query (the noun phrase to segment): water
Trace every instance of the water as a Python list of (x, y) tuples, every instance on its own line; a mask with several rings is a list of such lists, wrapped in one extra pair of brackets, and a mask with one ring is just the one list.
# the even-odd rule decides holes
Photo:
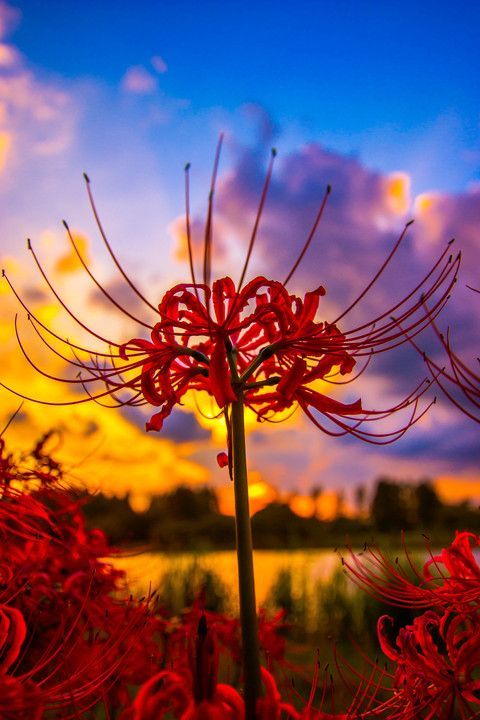
[[(189, 553), (173, 554), (152, 553), (148, 552), (137, 555), (119, 558), (115, 562), (116, 566), (125, 570), (132, 589), (136, 594), (147, 594), (150, 584), (153, 589), (160, 588), (166, 577), (180, 576), (191, 573), (193, 566), (198, 576), (205, 574), (213, 574), (228, 593), (229, 605), (234, 612), (238, 610), (238, 599), (236, 555), (234, 551), (221, 551), (197, 555)], [(272, 589), (282, 574), (289, 573), (292, 584), (292, 593), (295, 598), (300, 598), (311, 588), (321, 583), (327, 583), (341, 566), (340, 558), (335, 552), (323, 550), (273, 551), (254, 551), (254, 560), (257, 603), (260, 608), (268, 602)]]
[[(397, 616), (402, 625), (411, 622), (410, 614), (380, 603), (351, 582), (344, 572), (339, 555), (327, 549), (319, 550), (273, 551), (254, 551), (257, 604), (272, 614), (280, 609), (284, 610), (295, 639), (302, 641), (308, 638), (318, 640), (332, 636), (340, 639), (352, 635), (373, 642), (376, 636), (376, 620), (384, 613)], [(146, 552), (138, 555), (121, 557), (114, 563), (126, 572), (131, 591), (138, 597), (147, 594), (154, 589), (158, 590), (162, 605), (169, 615), (177, 615), (185, 608), (191, 606), (198, 594), (203, 590), (207, 609), (238, 616), (238, 597), (236, 555), (232, 550), (195, 555), (190, 553), (170, 554)], [(426, 553), (414, 553), (420, 569)]]

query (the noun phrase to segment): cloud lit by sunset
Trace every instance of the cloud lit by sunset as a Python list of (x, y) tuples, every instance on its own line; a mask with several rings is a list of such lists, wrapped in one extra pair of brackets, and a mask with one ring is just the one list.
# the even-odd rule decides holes
[[(146, 318), (102, 244), (85, 196), (81, 172), (91, 174), (105, 229), (119, 259), (155, 306), (171, 284), (189, 281), (184, 208), (184, 165), (191, 161), (191, 228), (195, 261), (200, 268), (212, 161), (219, 132), (226, 133), (213, 214), (213, 273), (238, 278), (259, 205), (271, 146), (279, 151), (248, 271), (283, 280), (306, 239), (328, 182), (333, 190), (317, 233), (288, 289), (301, 293), (325, 285), (317, 319), (331, 321), (360, 294), (383, 262), (410, 216), (417, 220), (390, 267), (354, 311), (358, 324), (390, 307), (416, 284), (453, 235), (464, 256), (458, 284), (438, 324), (450, 329), (463, 358), (471, 364), (478, 355), (480, 303), (465, 290), (465, 284), (480, 286), (480, 207), (477, 109), (468, 105), (465, 70), (469, 49), (458, 45), (455, 94), (439, 79), (429, 87), (422, 80), (426, 63), (437, 69), (445, 54), (421, 18), (430, 49), (423, 52), (423, 34), (410, 60), (408, 88), (398, 74), (395, 47), (385, 47), (383, 10), (376, 11), (373, 25), (355, 8), (353, 22), (363, 24), (382, 47), (381, 79), (374, 89), (365, 80), (370, 70), (358, 50), (353, 74), (350, 59), (337, 57), (338, 39), (329, 19), (331, 10), (310, 7), (296, 31), (276, 37), (265, 5), (254, 25), (239, 17), (232, 27), (230, 10), (217, 21), (241, 38), (244, 21), (253, 41), (264, 31), (266, 38), (242, 62), (223, 41), (214, 55), (201, 42), (209, 22), (190, 1), (182, 19), (164, 5), (125, 16), (108, 0), (94, 24), (88, 7), (77, 8), (78, 35), (93, 53), (65, 52), (66, 7), (57, 6), (48, 22), (34, 2), (0, 3), (0, 124), (1, 264), (27, 304), (47, 326), (72, 340), (84, 340), (83, 332), (60, 307), (36, 271), (24, 241), (29, 236), (68, 305), (95, 328), (119, 342), (149, 335), (146, 329), (116, 312), (85, 272), (61, 225), (62, 218), (69, 220), (80, 255), (111, 294), (137, 317)], [(352, 507), (353, 487), (372, 484), (380, 472), (400, 478), (433, 477), (445, 499), (478, 495), (479, 432), (439, 394), (436, 408), (393, 447), (359, 447), (349, 438), (318, 437), (298, 412), (282, 425), (259, 424), (253, 412), (246, 412), (252, 507), (259, 509), (278, 497), (292, 497), (291, 508), (301, 516), (335, 517), (340, 491), (345, 491), (345, 507)], [(223, 510), (231, 512), (228, 473), (216, 467), (215, 454), (226, 447), (224, 420), (212, 398), (188, 392), (160, 435), (144, 433), (148, 413), (137, 407), (111, 410), (91, 402), (63, 408), (26, 402), (8, 432), (9, 444), (18, 449), (31, 445), (47, 431), (56, 430), (56, 450), (75, 482), (119, 496), (129, 493), (137, 510), (148, 505), (150, 495), (181, 484), (218, 486)], [(13, 329), (16, 312), (22, 340), (46, 374), (69, 378), (66, 362), (43, 347), (4, 280), (0, 285), (0, 382), (28, 395), (58, 402), (80, 398), (79, 391), (37, 374), (19, 350)], [(425, 378), (426, 371), (415, 349), (406, 346), (374, 359), (355, 385), (329, 387), (332, 398), (351, 403), (361, 397), (365, 407), (390, 407)], [(4, 425), (21, 401), (1, 388), (1, 421)], [(417, 12), (408, 2), (397, 35), (403, 38)], [(443, 362), (433, 334), (425, 333), (425, 348)], [(271, 68), (279, 53), (291, 59), (273, 78)], [(444, 168), (450, 155), (458, 160), (450, 181)], [(309, 490), (320, 483), (325, 491), (314, 501)], [(106, 12), (111, 31), (104, 33)]]
[(387, 198), (391, 210), (401, 216), (405, 215), (409, 210), (411, 201), (410, 196), (410, 178), (406, 173), (398, 172), (399, 173), (394, 173), (387, 177), (385, 182)]
[(480, 3), (315, 3), (310, 0), (207, 2), (0, 0), (0, 718), (227, 718), (427, 718), (477, 717), (480, 700), (480, 133), (478, 93)]

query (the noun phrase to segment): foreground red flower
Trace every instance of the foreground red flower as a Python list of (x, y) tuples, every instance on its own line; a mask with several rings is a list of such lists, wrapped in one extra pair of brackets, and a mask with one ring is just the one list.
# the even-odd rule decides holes
[(464, 718), (478, 717), (480, 712), (480, 681), (477, 676), (480, 663), (480, 620), (478, 613), (468, 615), (447, 611), (442, 615), (432, 611), (427, 611), (411, 624), (401, 629), (393, 646), (389, 641), (386, 627), (391, 619), (386, 615), (379, 619), (378, 632), (382, 649), (386, 656), (397, 665), (393, 684), (398, 694), (397, 701), (402, 703), (402, 717), (429, 720), (450, 720), (455, 717)]
[(422, 569), (418, 568), (405, 548), (406, 562), (393, 561), (376, 547), (366, 547), (363, 553), (355, 554), (351, 551), (343, 562), (349, 577), (368, 593), (388, 604), (425, 612), (414, 619), (412, 624), (401, 628), (393, 634), (394, 620), (385, 614), (378, 620), (378, 636), (381, 648), (393, 667), (388, 669), (395, 694), (375, 709), (381, 716), (393, 720), (432, 720), (471, 719), (480, 717), (480, 682), (478, 674), (480, 663), (480, 568), (474, 552), (480, 542), (480, 537), (472, 532), (457, 532), (452, 544), (434, 555), (427, 544), (428, 556)]
[(244, 700), (232, 686), (217, 683), (218, 665), (218, 650), (214, 632), (207, 624), (206, 616), (201, 614), (196, 632), (188, 638), (190, 647), (187, 657), (190, 665), (173, 670), (164, 670), (155, 675), (141, 687), (130, 711), (125, 714), (123, 720), (157, 720), (172, 715), (179, 720), (244, 720)]
[[(121, 575), (104, 558), (112, 551), (102, 533), (85, 527), (81, 503), (59, 484), (62, 468), (49, 457), (41, 442), (33, 449), (31, 466), (0, 449), (0, 716), (6, 720), (86, 719), (97, 717), (103, 703), (106, 716), (130, 720), (245, 720), (248, 707), (237, 683), (241, 666), (239, 620), (203, 610), (201, 597), (178, 618), (164, 618), (155, 603), (136, 603), (125, 594)], [(335, 650), (336, 668), (350, 699), (338, 701), (327, 665), (322, 676), (317, 662), (309, 698), (304, 700), (290, 681), (292, 666), (285, 661), (282, 613), (269, 620), (262, 612), (259, 637), (270, 668), (260, 668), (262, 695), (256, 699), (254, 720), (471, 720), (480, 716), (480, 571), (474, 552), (480, 538), (469, 532), (459, 532), (449, 547), (429, 556), (422, 570), (416, 568), (410, 556), (406, 560), (414, 581), (399, 563), (392, 562), (376, 548), (348, 561), (347, 569), (367, 590), (393, 603), (426, 611), (395, 632), (387, 615), (378, 620), (378, 637), (389, 666), (364, 656), (365, 670)], [(228, 681), (219, 681), (219, 667)]]
[(480, 536), (468, 531), (458, 532), (449, 547), (442, 549), (440, 553), (433, 554), (427, 541), (428, 558), (421, 569), (417, 568), (404, 544), (405, 562), (396, 557), (394, 561), (376, 546), (365, 545), (364, 550), (358, 554), (350, 549), (346, 558), (342, 558), (342, 563), (350, 579), (372, 596), (391, 605), (409, 608), (436, 608), (442, 611), (453, 608), (464, 614), (477, 613), (480, 602), (480, 567), (474, 552), (480, 545)]
[(4, 441), (0, 439), (0, 717), (10, 720), (36, 720), (41, 717), (77, 718), (102, 700), (111, 711), (129, 704), (132, 684), (143, 682), (146, 676), (164, 660), (161, 638), (165, 622), (151, 613), (149, 602), (137, 602), (128, 597), (123, 572), (117, 570), (105, 559), (113, 550), (100, 530), (87, 530), (80, 500), (62, 486), (62, 469), (44, 450), (45, 437), (38, 443), (30, 454), (24, 453), (20, 462), (5, 450)]

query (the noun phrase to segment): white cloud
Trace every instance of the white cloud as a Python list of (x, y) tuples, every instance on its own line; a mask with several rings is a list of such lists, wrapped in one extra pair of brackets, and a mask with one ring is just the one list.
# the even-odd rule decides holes
[[(76, 117), (74, 110), (73, 96), (56, 83), (40, 79), (37, 73), (30, 69), (20, 52), (12, 45), (2, 42), (0, 46), (0, 66), (6, 71), (0, 78), (0, 172), (4, 176), (8, 170), (10, 176), (14, 166), (28, 164), (34, 155), (46, 156), (57, 155), (65, 151), (72, 142)], [(19, 17), (19, 13), (0, 1), (0, 37), (4, 39)]]
[(122, 85), (123, 89), (130, 93), (142, 95), (150, 94), (154, 93), (157, 88), (157, 79), (152, 75), (142, 66), (131, 66), (126, 72), (122, 80)]

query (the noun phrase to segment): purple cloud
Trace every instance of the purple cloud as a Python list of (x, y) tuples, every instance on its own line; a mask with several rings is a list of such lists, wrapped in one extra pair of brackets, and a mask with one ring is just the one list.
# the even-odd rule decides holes
[[(477, 297), (465, 302), (465, 281), (478, 287), (480, 207), (478, 188), (457, 196), (435, 196), (427, 215), (425, 200), (413, 208), (409, 194), (409, 178), (399, 173), (388, 175), (368, 169), (358, 159), (331, 152), (314, 142), (279, 159), (275, 168), (252, 259), (250, 276), (258, 272), (283, 281), (301, 250), (317, 213), (328, 182), (333, 188), (322, 222), (303, 262), (290, 283), (291, 290), (303, 291), (323, 285), (328, 289), (322, 308), (326, 319), (332, 319), (360, 293), (384, 261), (413, 209), (418, 218), (398, 253), (380, 279), (348, 319), (340, 325), (344, 329), (374, 317), (395, 304), (424, 277), (453, 235), (457, 236), (469, 263), (440, 322), (453, 327), (463, 350), (474, 358), (478, 352), (479, 333), (472, 306)], [(471, 467), (479, 460), (474, 428), (448, 402), (440, 401), (430, 412), (432, 418), (416, 427), (397, 445), (381, 450), (357, 450), (349, 437), (327, 444), (327, 455), (337, 460), (334, 478), (344, 474), (338, 463), (339, 456), (346, 448), (353, 459), (343, 469), (357, 467), (361, 481), (372, 479), (377, 466), (384, 471), (395, 459), (395, 467), (411, 473), (418, 462), (418, 476)], [(238, 259), (244, 255), (254, 222), (265, 177), (265, 155), (257, 147), (238, 150), (235, 165), (219, 182), (215, 202), (215, 222), (216, 274), (234, 270), (234, 278), (240, 274)], [(372, 399), (380, 409), (409, 393), (428, 373), (421, 357), (408, 344), (374, 360), (359, 383), (352, 386), (353, 396)], [(278, 456), (278, 439), (275, 433), (251, 449), (260, 466)], [(291, 486), (292, 463), (283, 457), (280, 482)], [(424, 349), (439, 352), (434, 334), (428, 331), (422, 339)], [(193, 220), (197, 251), (200, 247), (204, 221), (196, 216)], [(301, 474), (313, 483), (315, 474), (302, 464)], [(454, 443), (447, 441), (453, 429), (457, 438)], [(298, 457), (295, 461), (296, 475), (299, 469)]]

